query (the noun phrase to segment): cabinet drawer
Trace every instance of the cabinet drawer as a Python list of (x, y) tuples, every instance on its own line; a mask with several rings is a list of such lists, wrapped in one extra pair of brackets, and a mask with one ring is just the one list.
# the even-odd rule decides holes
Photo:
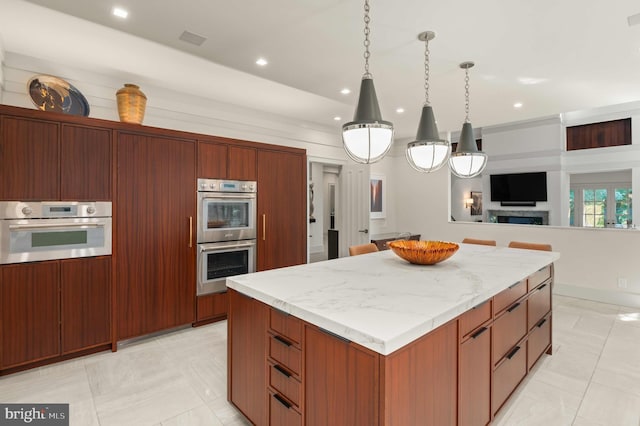
[(490, 320), (492, 315), (491, 308), (491, 300), (488, 300), (483, 303), (478, 305), (461, 315), (459, 320), (460, 328), (460, 336), (464, 337), (477, 328), (486, 321)]
[(528, 344), (527, 348), (528, 352), (528, 370), (532, 367), (546, 349), (551, 343), (551, 316), (550, 314), (539, 321), (530, 333), (528, 339)]
[(278, 364), (273, 364), (269, 363), (269, 382), (270, 386), (289, 400), (299, 407), (300, 403), (301, 384), (294, 377), (289, 371)]
[(289, 340), (299, 344), (301, 342), (302, 330), (302, 324), (301, 320), (293, 316), (283, 313), (272, 308), (270, 311), (270, 326), (272, 330), (285, 337)]
[(287, 339), (279, 335), (275, 335), (269, 334), (269, 355), (273, 360), (282, 365), (295, 374), (299, 376), (301, 371), (301, 350), (293, 346), (293, 342), (288, 341)]
[(528, 329), (530, 329), (536, 325), (540, 319), (544, 317), (551, 309), (551, 283), (543, 284), (538, 288), (533, 290), (527, 301), (528, 305)]
[(527, 280), (525, 279), (515, 284), (504, 290), (500, 293), (494, 296), (494, 312), (497, 314), (501, 313), (504, 309), (510, 306), (518, 299), (523, 296), (527, 293)]
[(494, 321), (493, 330), (493, 363), (495, 364), (509, 352), (513, 346), (525, 336), (527, 332), (527, 315), (526, 302), (519, 302), (512, 305), (498, 318)]
[(494, 372), (493, 378), (492, 407), (494, 414), (496, 413), (527, 373), (526, 358), (526, 348), (522, 345), (526, 345), (526, 342), (522, 342), (521, 346), (516, 346), (511, 349), (503, 361)]
[(293, 407), (289, 401), (288, 401), (279, 394), (270, 394), (269, 409), (269, 425), (288, 426), (301, 426), (302, 422), (301, 415)]
[(458, 414), (458, 426), (483, 426), (490, 423), (491, 415), (490, 409), (491, 379), (492, 364), (491, 359), (491, 328), (482, 328), (472, 334), (474, 337), (468, 339), (460, 345), (459, 350)]
[(551, 277), (551, 265), (541, 269), (528, 277), (528, 291), (530, 291)]

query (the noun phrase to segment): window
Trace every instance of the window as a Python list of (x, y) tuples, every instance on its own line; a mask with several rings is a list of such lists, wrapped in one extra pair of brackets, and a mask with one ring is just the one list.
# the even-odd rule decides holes
[(600, 228), (608, 227), (625, 228), (632, 226), (632, 192), (630, 183), (621, 183), (617, 184), (592, 184), (572, 185), (570, 192), (570, 216), (569, 221), (571, 226), (576, 226)]

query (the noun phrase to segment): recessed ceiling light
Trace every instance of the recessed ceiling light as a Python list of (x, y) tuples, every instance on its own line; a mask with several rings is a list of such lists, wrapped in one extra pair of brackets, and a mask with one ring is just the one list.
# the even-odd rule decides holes
[(332, 118), (336, 121), (340, 121), (341, 119), (341, 117), (339, 116), (335, 116)]
[(522, 108), (523, 104), (524, 103), (519, 102), (515, 102), (517, 103), (514, 103), (513, 107), (517, 109)]
[(118, 7), (114, 7), (112, 12), (114, 16), (116, 16), (124, 19), (128, 17), (128, 11), (122, 8)]
[(547, 81), (547, 79), (543, 78), (523, 77), (519, 78), (518, 79), (518, 83), (519, 82), (524, 85), (534, 85), (542, 83)]
[(396, 112), (400, 114), (405, 112), (404, 108), (399, 107), (399, 108), (396, 109)]
[(262, 58), (258, 58), (255, 63), (260, 66), (265, 66), (269, 63), (268, 62), (266, 59)]
[(349, 94), (350, 92), (351, 94), (351, 90), (347, 88), (344, 88), (339, 92), (345, 95)]

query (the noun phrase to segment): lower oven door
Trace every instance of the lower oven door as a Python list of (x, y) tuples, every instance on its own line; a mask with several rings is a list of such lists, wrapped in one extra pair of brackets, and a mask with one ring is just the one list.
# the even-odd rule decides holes
[(16, 263), (104, 255), (110, 255), (112, 251), (112, 225), (111, 218), (58, 218), (54, 219), (13, 219), (0, 221), (0, 264)]
[(256, 240), (245, 240), (239, 241), (198, 244), (198, 272), (197, 295), (201, 295), (213, 293), (222, 292), (226, 290), (226, 277), (255, 272), (256, 257), (255, 259)]

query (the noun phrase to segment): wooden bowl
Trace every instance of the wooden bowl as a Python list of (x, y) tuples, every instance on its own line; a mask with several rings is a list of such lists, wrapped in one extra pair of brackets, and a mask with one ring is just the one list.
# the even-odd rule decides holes
[(428, 265), (436, 264), (449, 258), (458, 250), (459, 245), (451, 242), (433, 241), (397, 240), (387, 244), (395, 254), (413, 264)]

